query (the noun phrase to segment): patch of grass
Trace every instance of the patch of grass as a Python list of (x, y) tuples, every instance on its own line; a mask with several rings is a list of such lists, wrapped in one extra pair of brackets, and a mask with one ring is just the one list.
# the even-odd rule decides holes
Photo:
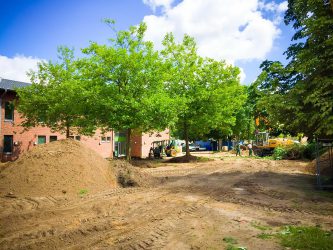
[(262, 231), (271, 230), (272, 228), (268, 226), (261, 225), (260, 223), (255, 222), (251, 222), (251, 226), (257, 229)]
[(257, 238), (262, 239), (270, 239), (275, 236), (272, 234), (266, 233), (262, 233), (258, 235), (257, 234)]
[(333, 237), (332, 233), (323, 230), (317, 227), (293, 226), (287, 226), (281, 231), (277, 235), (281, 242), (281, 245), (285, 247), (289, 247), (293, 249), (304, 250), (318, 250), (316, 249), (325, 250), (333, 250)]
[(206, 157), (198, 157), (197, 161), (200, 162), (204, 162), (213, 161), (213, 159)]
[(235, 239), (231, 237), (224, 237), (223, 240), (224, 242), (228, 243), (227, 247), (224, 249), (229, 250), (247, 250), (247, 248), (246, 247), (238, 246), (233, 246), (239, 242)]
[(237, 240), (231, 237), (225, 237), (224, 236), (223, 241), (230, 244), (237, 244), (238, 243)]
[(88, 190), (86, 189), (81, 189), (79, 192), (80, 197), (81, 196), (85, 196), (84, 195), (88, 194)]
[(229, 245), (224, 249), (229, 250), (247, 250), (247, 248), (245, 247), (239, 247), (231, 245)]

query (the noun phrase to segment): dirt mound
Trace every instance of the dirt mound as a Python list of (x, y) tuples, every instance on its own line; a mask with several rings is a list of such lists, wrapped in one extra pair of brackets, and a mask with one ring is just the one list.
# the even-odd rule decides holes
[(41, 145), (39, 145), (27, 152), (15, 162), (7, 163), (5, 167), (0, 173), (0, 194), (2, 195), (11, 192), (15, 195), (35, 196), (58, 195), (76, 195), (80, 193), (93, 193), (112, 188), (117, 186), (115, 175), (109, 165), (108, 161), (104, 159), (94, 151), (88, 148), (81, 143), (73, 140), (61, 140)]
[(188, 158), (185, 154), (184, 156), (176, 157), (170, 159), (164, 162), (171, 163), (181, 163), (198, 162), (202, 162), (211, 161), (214, 159), (210, 159), (205, 157), (201, 157), (190, 155)]
[[(330, 155), (331, 154), (327, 151), (319, 157), (320, 167), (320, 171), (321, 175), (329, 176), (333, 176), (333, 168), (330, 164)], [(307, 170), (311, 173), (316, 174), (317, 169), (316, 168), (316, 164), (317, 160), (315, 159), (308, 165)], [(330, 153), (332, 154), (333, 154), (333, 152)]]
[(149, 187), (154, 186), (159, 183), (159, 181), (148, 173), (144, 173), (139, 169), (128, 162), (124, 160), (111, 160), (111, 165), (116, 173), (117, 179), (119, 184), (124, 187)]

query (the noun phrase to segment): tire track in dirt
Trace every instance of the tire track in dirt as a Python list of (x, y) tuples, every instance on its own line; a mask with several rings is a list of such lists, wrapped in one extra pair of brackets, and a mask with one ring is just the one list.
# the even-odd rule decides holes
[(192, 174), (205, 174), (203, 173), (209, 174), (214, 172), (217, 170), (221, 169), (221, 167), (219, 166), (210, 166), (200, 167), (195, 166), (185, 169), (147, 169), (143, 170), (143, 172), (151, 174), (153, 176), (157, 177), (176, 176), (182, 176)]
[[(24, 228), (19, 228), (9, 233), (7, 231), (7, 236), (0, 241), (0, 249), (16, 249), (39, 248), (52, 248), (56, 246), (66, 247), (67, 246), (75, 246), (75, 242), (81, 242), (76, 246), (79, 248), (84, 247), (94, 242), (99, 242), (106, 237), (111, 237), (123, 231), (114, 230), (128, 225), (128, 223), (123, 216), (115, 215), (115, 212), (122, 208), (116, 207), (114, 211), (106, 211), (99, 215), (93, 214), (80, 215), (82, 218), (73, 218), (69, 221), (66, 221), (67, 225), (62, 225), (58, 219), (58, 223), (51, 229), (45, 225), (45, 224), (49, 224), (44, 221), (44, 229), (41, 226), (37, 229), (27, 226)], [(126, 189), (121, 189), (113, 190), (98, 194), (97, 197), (87, 197), (84, 201), (51, 211), (52, 214), (59, 212), (58, 217), (61, 217), (62, 213), (68, 213), (68, 211), (75, 211), (80, 208), (86, 208), (87, 210), (100, 202), (107, 203), (109, 200), (104, 198), (120, 197), (123, 198), (128, 195), (140, 192), (144, 192), (143, 194), (149, 193), (149, 189), (137, 188), (130, 188)], [(154, 198), (158, 200), (165, 196), (168, 193), (161, 191), (161, 193), (155, 193)], [(35, 199), (27, 199), (32, 202), (36, 202)], [(112, 202), (108, 204), (112, 206)], [(49, 223), (54, 224), (54, 222)]]
[(202, 205), (203, 207), (204, 202), (199, 202), (186, 207), (184, 207), (178, 211), (174, 211), (172, 215), (167, 216), (156, 226), (148, 225), (144, 228), (140, 228), (141, 233), (134, 239), (124, 237), (124, 244), (121, 239), (120, 242), (114, 246), (118, 249), (131, 249), (135, 250), (146, 249), (160, 249), (164, 247), (168, 242), (168, 237), (171, 232), (186, 218), (193, 215)]

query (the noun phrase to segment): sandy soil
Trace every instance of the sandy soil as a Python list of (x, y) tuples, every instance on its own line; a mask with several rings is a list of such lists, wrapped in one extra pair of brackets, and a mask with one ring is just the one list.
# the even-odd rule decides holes
[(106, 190), (95, 194), (88, 194), (75, 197), (63, 195), (57, 196), (38, 196), (0, 197), (0, 249), (176, 249), (224, 249), (227, 245), (222, 238), (231, 237), (238, 241), (237, 246), (244, 246), (248, 249), (283, 249), (275, 239), (261, 239), (256, 236), (263, 232), (260, 226), (265, 227), (266, 232), (275, 231), (284, 225), (318, 225), (328, 230), (333, 230), (333, 194), (315, 190), (315, 177), (306, 171), (307, 162), (289, 161), (274, 161), (231, 156), (225, 154), (208, 154), (214, 161), (190, 163), (165, 163), (159, 162), (154, 167), (137, 169), (144, 174), (152, 174), (160, 184), (152, 187), (118, 188)]

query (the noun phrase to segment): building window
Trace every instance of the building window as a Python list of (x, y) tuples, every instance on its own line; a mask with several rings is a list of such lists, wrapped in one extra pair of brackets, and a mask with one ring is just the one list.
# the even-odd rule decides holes
[(5, 102), (5, 120), (8, 120), (13, 121), (14, 119), (14, 107), (13, 103), (9, 102)]
[(69, 137), (69, 138), (75, 140), (80, 141), (81, 140), (81, 136), (77, 135), (78, 136), (72, 136), (74, 135), (70, 136)]
[(50, 136), (49, 139), (50, 142), (57, 141), (57, 136)]
[(13, 135), (4, 135), (4, 141), (3, 152), (6, 153), (12, 153), (13, 149)]
[(46, 136), (38, 136), (38, 144), (45, 144), (46, 142)]
[(111, 141), (111, 137), (110, 136), (104, 137), (106, 136), (102, 136), (101, 139), (101, 143), (110, 143)]

